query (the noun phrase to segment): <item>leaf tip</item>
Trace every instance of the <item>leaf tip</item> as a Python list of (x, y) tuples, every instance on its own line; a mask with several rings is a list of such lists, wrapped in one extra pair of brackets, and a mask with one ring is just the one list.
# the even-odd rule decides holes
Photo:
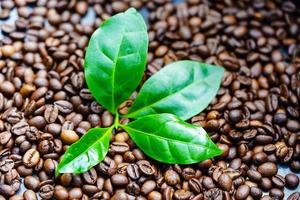
[(126, 13), (134, 13), (138, 11), (133, 7), (131, 7), (124, 12)]
[(57, 178), (60, 174), (58, 167), (55, 169), (55, 178)]

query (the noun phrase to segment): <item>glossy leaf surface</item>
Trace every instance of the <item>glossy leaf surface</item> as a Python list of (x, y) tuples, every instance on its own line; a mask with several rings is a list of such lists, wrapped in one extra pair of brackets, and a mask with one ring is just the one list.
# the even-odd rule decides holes
[(180, 120), (177, 116), (170, 114), (155, 114), (140, 118), (126, 125), (120, 126), (125, 129), (129, 134), (137, 146), (144, 151), (145, 154), (154, 159), (165, 163), (180, 164), (190, 164), (205, 160), (221, 154), (222, 152), (211, 140), (203, 128), (196, 126), (190, 124)]
[(56, 170), (56, 176), (60, 173), (82, 173), (88, 170), (103, 160), (108, 151), (109, 147), (109, 143), (112, 129), (112, 128), (92, 128), (85, 134), (80, 138), (80, 140), (70, 146), (64, 154)]
[(142, 87), (139, 94), (127, 115), (130, 118), (137, 118), (148, 115), (158, 113), (171, 113), (179, 116), (182, 120), (186, 120), (204, 110), (215, 96), (220, 86), (221, 80), (224, 73), (224, 69), (220, 67), (197, 62), (195, 61), (179, 61), (170, 64), (165, 67), (148, 79)]
[(85, 58), (85, 78), (90, 91), (98, 103), (99, 103), (111, 112), (115, 113), (117, 107), (131, 95), (138, 85), (142, 78), (146, 63), (148, 46), (148, 38), (146, 25), (142, 17), (134, 8), (130, 8), (126, 12), (117, 14), (106, 21), (93, 33), (88, 45)]

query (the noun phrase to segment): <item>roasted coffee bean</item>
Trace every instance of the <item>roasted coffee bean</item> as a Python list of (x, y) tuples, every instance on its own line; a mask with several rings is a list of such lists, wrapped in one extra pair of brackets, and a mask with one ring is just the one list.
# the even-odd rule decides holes
[(162, 196), (161, 193), (160, 193), (156, 191), (153, 191), (149, 193), (147, 197), (147, 199), (152, 200), (162, 200)]
[(147, 181), (143, 184), (141, 188), (141, 192), (145, 195), (146, 195), (148, 194), (156, 188), (156, 184), (153, 180), (149, 180)]
[(271, 194), (269, 195), (273, 198), (278, 199), (283, 199), (284, 195), (283, 191), (277, 188), (272, 188), (269, 193)]
[(213, 188), (215, 189), (209, 189), (208, 191), (204, 192), (204, 200), (213, 200), (211, 199), (219, 200), (223, 200), (223, 194), (221, 190), (217, 188)]
[(43, 168), (46, 173), (50, 175), (53, 175), (55, 171), (56, 165), (57, 167), (57, 162), (54, 160), (50, 158), (49, 158), (45, 160), (44, 163)]
[(92, 184), (96, 183), (97, 178), (97, 174), (96, 170), (92, 168), (93, 169), (91, 169), (83, 174), (83, 178), (87, 184)]
[(68, 198), (69, 195), (67, 189), (61, 186), (56, 186), (54, 192), (54, 197), (59, 200), (69, 199)]
[(56, 120), (58, 116), (59, 112), (58, 108), (56, 106), (50, 105), (48, 106), (47, 106), (45, 111), (44, 113), (44, 117), (47, 123), (54, 123)]
[(291, 194), (287, 199), (288, 200), (299, 200), (300, 196), (300, 192), (295, 192)]
[(108, 157), (105, 157), (103, 161), (99, 164), (97, 168), (99, 172), (106, 176), (111, 176), (116, 173), (117, 169), (117, 163), (116, 165), (115, 161)]
[(138, 165), (141, 172), (146, 175), (150, 175), (149, 176), (154, 174), (155, 172), (154, 168), (151, 165), (148, 161), (144, 160), (141, 160), (137, 162), (137, 166)]
[(186, 191), (181, 189), (182, 190), (177, 190), (175, 191), (173, 197), (175, 198), (173, 199), (180, 200), (187, 200), (191, 197), (192, 193), (190, 191)]
[(127, 185), (128, 183), (128, 178), (125, 176), (120, 174), (116, 174), (111, 177), (111, 181), (113, 185), (118, 187)]
[(5, 196), (9, 196), (7, 197), (14, 195), (15, 193), (15, 192), (11, 186), (6, 184), (0, 184), (0, 194)]
[(216, 187), (211, 177), (206, 176), (204, 177), (203, 178), (202, 183), (205, 188), (207, 189), (211, 189)]
[(30, 190), (36, 191), (40, 188), (39, 187), (40, 182), (38, 178), (33, 176), (26, 176), (24, 180), (24, 183), (27, 189), (32, 189)]
[(187, 167), (188, 168), (184, 168), (181, 174), (182, 177), (186, 180), (188, 180), (194, 177), (195, 175), (195, 170), (193, 168)]
[(255, 182), (260, 182), (262, 178), (262, 176), (258, 171), (250, 169), (250, 170), (247, 171), (247, 176), (251, 179), (249, 180), (253, 180)]
[(271, 178), (273, 185), (279, 188), (283, 188), (285, 185), (285, 181), (284, 177), (281, 177), (283, 176), (276, 174), (278, 175), (275, 175)]
[(293, 189), (294, 188), (296, 188), (299, 184), (299, 178), (296, 174), (292, 173), (290, 173), (286, 175), (285, 178), (286, 186)]
[(268, 190), (272, 188), (272, 181), (268, 178), (262, 178), (261, 183), (261, 188), (264, 190)]
[(202, 190), (202, 186), (201, 182), (197, 179), (195, 178), (193, 178), (188, 181), (189, 185), (189, 186), (193, 192), (195, 192), (197, 194), (201, 192)]
[(164, 175), (165, 180), (168, 185), (173, 186), (179, 183), (180, 182), (180, 178), (177, 172), (173, 170), (167, 170)]
[(132, 182), (128, 184), (126, 188), (126, 192), (129, 194), (134, 195), (139, 195), (140, 191), (141, 190), (139, 185), (137, 184), (138, 183)]
[(39, 194), (42, 199), (51, 199), (53, 197), (54, 191), (54, 187), (51, 185), (47, 184), (47, 185), (42, 186), (39, 191)]
[(131, 179), (136, 180), (139, 178), (140, 178), (141, 175), (140, 174), (139, 168), (137, 164), (130, 164), (128, 165), (126, 170), (127, 174)]
[(113, 142), (111, 145), (111, 149), (117, 153), (123, 154), (124, 153), (129, 150), (129, 147), (127, 143), (123, 142)]
[(263, 175), (261, 176), (270, 177), (276, 174), (277, 172), (277, 168), (276, 164), (275, 164), (271, 162), (267, 162), (265, 163), (264, 163), (259, 166), (258, 167), (257, 171)]
[(102, 123), (103, 127), (108, 127), (112, 125), (113, 123), (113, 117), (108, 111), (104, 111), (101, 118), (102, 119)]
[(22, 121), (18, 123), (13, 126), (12, 125), (11, 131), (13, 134), (18, 136), (21, 135), (25, 134), (29, 129), (29, 127), (28, 123), (27, 123), (23, 121)]
[(61, 135), (60, 133), (61, 140), (67, 144), (71, 144), (77, 141), (78, 139), (79, 141), (79, 136), (77, 135), (75, 131), (71, 130), (62, 130)]
[(72, 112), (73, 110), (73, 106), (70, 102), (63, 100), (57, 100), (59, 101), (55, 101), (54, 104), (58, 109), (61, 112), (65, 114), (68, 114)]
[(248, 196), (250, 192), (250, 187), (247, 185), (242, 185), (238, 187), (235, 195), (236, 199), (239, 200), (246, 199)]
[(218, 183), (221, 188), (226, 191), (230, 191), (232, 187), (232, 179), (228, 176), (230, 175), (228, 175), (224, 173), (225, 174), (221, 174), (218, 179)]
[(33, 167), (39, 162), (40, 156), (39, 152), (35, 149), (30, 149), (24, 154), (23, 158), (23, 162), (26, 167)]
[(0, 162), (0, 171), (5, 174), (6, 173), (13, 169), (14, 167), (14, 161), (10, 159), (6, 159), (1, 161)]
[(0, 144), (3, 145), (7, 144), (11, 138), (12, 136), (12, 135), (9, 131), (5, 131), (5, 132), (0, 133)]
[(261, 198), (262, 194), (263, 194), (261, 189), (260, 189), (256, 187), (251, 187), (250, 189), (250, 193), (253, 198), (257, 199)]
[(24, 200), (37, 200), (37, 198), (36, 193), (32, 190), (26, 190), (23, 194)]

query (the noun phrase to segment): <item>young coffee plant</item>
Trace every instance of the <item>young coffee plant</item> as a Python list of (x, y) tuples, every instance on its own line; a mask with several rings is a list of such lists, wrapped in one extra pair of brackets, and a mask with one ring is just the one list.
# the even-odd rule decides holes
[[(217, 93), (224, 72), (223, 68), (194, 61), (180, 61), (169, 64), (147, 80), (142, 86), (132, 106), (126, 115), (119, 115), (118, 106), (128, 99), (140, 83), (144, 72), (147, 60), (148, 42), (147, 27), (141, 15), (135, 9), (131, 8), (125, 12), (117, 14), (106, 21), (93, 33), (86, 51), (85, 62), (85, 77), (89, 90), (98, 103), (115, 115), (115, 122), (110, 128), (93, 128), (83, 135), (80, 140), (70, 146), (62, 157), (56, 171), (56, 176), (60, 173), (82, 173), (88, 170), (103, 160), (109, 149), (109, 142), (114, 129), (119, 128), (124, 129), (139, 148), (148, 156), (158, 161), (171, 164), (193, 164), (219, 155), (223, 152), (213, 143), (203, 128), (184, 122), (205, 109)], [(131, 118), (131, 122), (124, 124), (119, 123), (119, 118)]]

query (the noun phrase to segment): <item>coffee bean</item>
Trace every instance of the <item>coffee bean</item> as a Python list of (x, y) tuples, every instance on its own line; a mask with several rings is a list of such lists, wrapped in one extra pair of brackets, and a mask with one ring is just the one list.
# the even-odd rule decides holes
[(230, 191), (232, 187), (232, 180), (228, 175), (224, 173), (225, 174), (221, 174), (218, 179), (218, 183), (222, 189), (226, 191)]
[(123, 142), (113, 142), (111, 145), (111, 149), (117, 153), (123, 154), (124, 153), (129, 150), (129, 147), (127, 143)]
[(174, 193), (174, 199), (179, 200), (188, 200), (191, 196), (192, 195), (190, 191), (180, 190), (176, 190)]
[(58, 108), (55, 106), (50, 105), (48, 106), (47, 106), (45, 111), (44, 113), (44, 117), (47, 123), (54, 123), (56, 120), (58, 116), (59, 112)]
[(11, 139), (12, 135), (10, 132), (6, 131), (1, 133), (0, 134), (0, 144), (3, 145), (7, 144), (10, 139)]
[(261, 198), (262, 194), (263, 194), (261, 190), (262, 189), (260, 189), (256, 187), (251, 187), (250, 189), (250, 193), (253, 198), (257, 199)]
[(39, 189), (40, 182), (38, 178), (34, 176), (26, 176), (24, 180), (24, 185), (25, 183), (26, 188), (34, 191), (38, 191)]
[(173, 170), (167, 170), (164, 175), (165, 180), (168, 185), (173, 186), (179, 183), (180, 179), (180, 178), (177, 172)]
[(83, 174), (83, 179), (84, 179), (86, 183), (91, 184), (95, 184), (97, 180), (97, 174), (96, 170), (92, 168), (93, 169), (91, 169)]
[(69, 199), (68, 198), (69, 195), (67, 189), (63, 188), (65, 187), (60, 186), (56, 186), (54, 192), (54, 197), (59, 200)]
[(128, 175), (131, 179), (136, 180), (140, 177), (140, 173), (139, 168), (137, 164), (132, 164), (128, 165), (126, 170)]
[(132, 182), (128, 184), (126, 188), (126, 192), (132, 195), (139, 195), (140, 191), (141, 190), (139, 185), (137, 183), (133, 182)]
[(26, 190), (23, 194), (24, 200), (37, 200), (37, 198), (36, 193), (32, 190)]
[(203, 186), (207, 189), (211, 189), (216, 187), (211, 177), (205, 176), (202, 181)]
[(11, 131), (13, 134), (18, 136), (21, 135), (25, 134), (29, 129), (29, 127), (28, 123), (24, 122), (25, 121), (21, 121), (19, 122), (13, 126), (12, 125)]
[(45, 127), (46, 123), (45, 119), (43, 118), (45, 117), (40, 116), (36, 116), (32, 118), (28, 121), (28, 123), (30, 126), (34, 126), (39, 129), (41, 129)]
[(256, 182), (260, 182), (262, 178), (262, 176), (258, 171), (250, 169), (250, 170), (247, 171), (247, 176), (252, 180)]
[(6, 173), (13, 169), (14, 167), (14, 161), (10, 159), (6, 159), (1, 161), (0, 162), (0, 171), (5, 174)]
[(270, 195), (272, 198), (279, 199), (283, 199), (284, 195), (283, 191), (279, 190), (281, 189), (276, 188), (272, 188), (270, 191)]
[(208, 191), (204, 192), (204, 200), (211, 200), (209, 199), (221, 200), (223, 199), (223, 195), (221, 190), (217, 188), (213, 188), (215, 189), (209, 189)]
[(146, 195), (148, 194), (156, 188), (156, 183), (154, 181), (150, 180), (147, 181), (143, 184), (141, 188), (141, 192), (145, 195)]
[(103, 161), (99, 164), (97, 168), (100, 173), (106, 176), (111, 176), (116, 173), (117, 169), (117, 163), (116, 165), (115, 161), (108, 157), (105, 157)]
[(257, 171), (263, 175), (261, 176), (270, 177), (276, 174), (277, 172), (277, 168), (276, 164), (275, 164), (271, 162), (267, 162), (265, 163), (264, 163), (259, 166), (258, 167)]
[(189, 186), (193, 192), (195, 192), (197, 194), (201, 192), (202, 190), (202, 186), (201, 182), (197, 179), (195, 178), (193, 178), (188, 181), (189, 185)]
[(104, 111), (101, 118), (102, 119), (102, 123), (103, 127), (108, 127), (112, 125), (113, 123), (113, 117), (108, 111)]
[(30, 149), (27, 151), (26, 152), (23, 157), (23, 162), (26, 167), (33, 167), (39, 162), (40, 156), (39, 152), (35, 149)]
[(68, 144), (71, 144), (77, 141), (78, 139), (79, 141), (79, 136), (77, 135), (75, 131), (71, 130), (62, 130), (61, 134), (60, 136), (62, 141)]
[(4, 184), (0, 184), (0, 194), (5, 196), (9, 196), (7, 197), (14, 195), (15, 193), (15, 192), (11, 186)]
[(121, 187), (119, 186), (124, 186), (128, 184), (128, 178), (125, 176), (120, 174), (116, 174), (111, 177), (111, 181), (113, 185), (117, 186)]
[(11, 57), (15, 52), (15, 48), (11, 45), (4, 45), (3, 47), (2, 45), (1, 52), (2, 50), (2, 55), (5, 57)]
[(300, 196), (300, 192), (295, 192), (291, 194), (287, 199), (288, 200), (299, 200)]
[(151, 165), (148, 161), (144, 160), (141, 160), (137, 162), (137, 164), (139, 167), (140, 171), (144, 174), (149, 176), (154, 174), (155, 172), (154, 168)]
[(70, 102), (63, 100), (57, 100), (59, 101), (55, 101), (54, 104), (58, 109), (61, 112), (65, 114), (68, 114), (72, 112), (73, 110), (73, 106)]
[(292, 173), (290, 173), (285, 176), (285, 180), (287, 187), (292, 188), (292, 189), (297, 187), (299, 184), (299, 178), (296, 174)]
[(261, 188), (264, 190), (270, 190), (272, 187), (272, 183), (270, 179), (268, 178), (264, 178), (266, 177), (262, 178), (261, 183)]
[(242, 185), (238, 187), (235, 195), (236, 199), (239, 200), (246, 199), (250, 192), (250, 187), (246, 185)]
[(163, 190), (162, 197), (163, 195), (163, 199), (170, 200), (173, 198), (174, 193), (174, 189), (171, 187), (167, 187)]
[(275, 186), (279, 188), (283, 188), (285, 185), (285, 181), (284, 177), (281, 177), (283, 176), (276, 174), (278, 175), (274, 175), (271, 180), (272, 180), (272, 182), (274, 185)]
[(161, 193), (160, 193), (156, 191), (153, 191), (149, 193), (147, 197), (147, 199), (152, 200), (162, 200), (162, 196)]

